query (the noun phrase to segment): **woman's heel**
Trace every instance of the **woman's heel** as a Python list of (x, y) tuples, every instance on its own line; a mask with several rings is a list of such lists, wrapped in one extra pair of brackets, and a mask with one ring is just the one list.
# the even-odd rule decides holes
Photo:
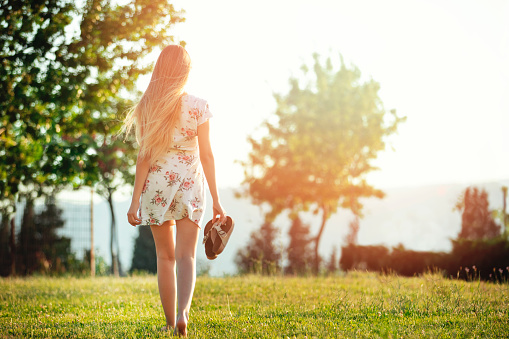
[(180, 317), (177, 321), (175, 328), (174, 334), (180, 336), (187, 337), (187, 323), (184, 317)]

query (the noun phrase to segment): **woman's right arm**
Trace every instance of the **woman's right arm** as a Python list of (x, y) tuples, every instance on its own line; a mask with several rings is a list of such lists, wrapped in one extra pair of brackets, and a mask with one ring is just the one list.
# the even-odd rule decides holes
[(128, 221), (132, 226), (136, 226), (142, 223), (140, 212), (139, 214), (140, 200), (141, 194), (148, 174), (149, 168), (149, 161), (147, 157), (141, 158), (138, 156), (136, 164), (136, 171), (135, 180), (132, 198), (131, 205), (127, 214)]
[(210, 142), (209, 131), (209, 121), (206, 121), (198, 126), (198, 136), (200, 159), (209, 188), (213, 201), (213, 222), (217, 220), (216, 216), (219, 215), (219, 219), (221, 223), (226, 223), (226, 214), (220, 202), (216, 184), (215, 167), (214, 158)]

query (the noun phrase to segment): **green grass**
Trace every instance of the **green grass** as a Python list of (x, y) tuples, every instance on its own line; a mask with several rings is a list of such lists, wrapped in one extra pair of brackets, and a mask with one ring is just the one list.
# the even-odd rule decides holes
[[(342, 277), (297, 278), (289, 277), (266, 277), (252, 276), (217, 278), (199, 277), (191, 310), (189, 333), (190, 338), (424, 338), (498, 338), (509, 337), (509, 285), (474, 281), (470, 282), (445, 279), (438, 275), (429, 274), (418, 278), (407, 278), (369, 273), (352, 272)], [(13, 338), (48, 337), (87, 338), (126, 338), (165, 337), (171, 335), (157, 331), (165, 324), (159, 299), (156, 278), (151, 276), (114, 279), (110, 277), (92, 278), (50, 278), (0, 279), (0, 337)]]

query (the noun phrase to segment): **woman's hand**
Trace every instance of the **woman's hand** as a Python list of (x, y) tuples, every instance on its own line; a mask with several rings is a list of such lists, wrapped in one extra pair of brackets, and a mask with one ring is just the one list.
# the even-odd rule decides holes
[(141, 212), (139, 209), (139, 205), (140, 205), (139, 201), (132, 201), (132, 202), (127, 214), (128, 221), (131, 225), (135, 227), (140, 224), (141, 224), (142, 221), (141, 216)]
[(213, 204), (213, 223), (214, 223), (218, 220), (219, 220), (221, 224), (225, 224), (227, 220), (226, 215), (226, 213), (221, 205), (219, 201), (214, 201)]

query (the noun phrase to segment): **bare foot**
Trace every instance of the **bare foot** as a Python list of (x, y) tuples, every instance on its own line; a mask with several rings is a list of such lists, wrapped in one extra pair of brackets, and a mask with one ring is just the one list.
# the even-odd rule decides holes
[(177, 321), (175, 328), (174, 334), (178, 335), (179, 336), (187, 337), (187, 322), (185, 318), (186, 317), (180, 317)]

